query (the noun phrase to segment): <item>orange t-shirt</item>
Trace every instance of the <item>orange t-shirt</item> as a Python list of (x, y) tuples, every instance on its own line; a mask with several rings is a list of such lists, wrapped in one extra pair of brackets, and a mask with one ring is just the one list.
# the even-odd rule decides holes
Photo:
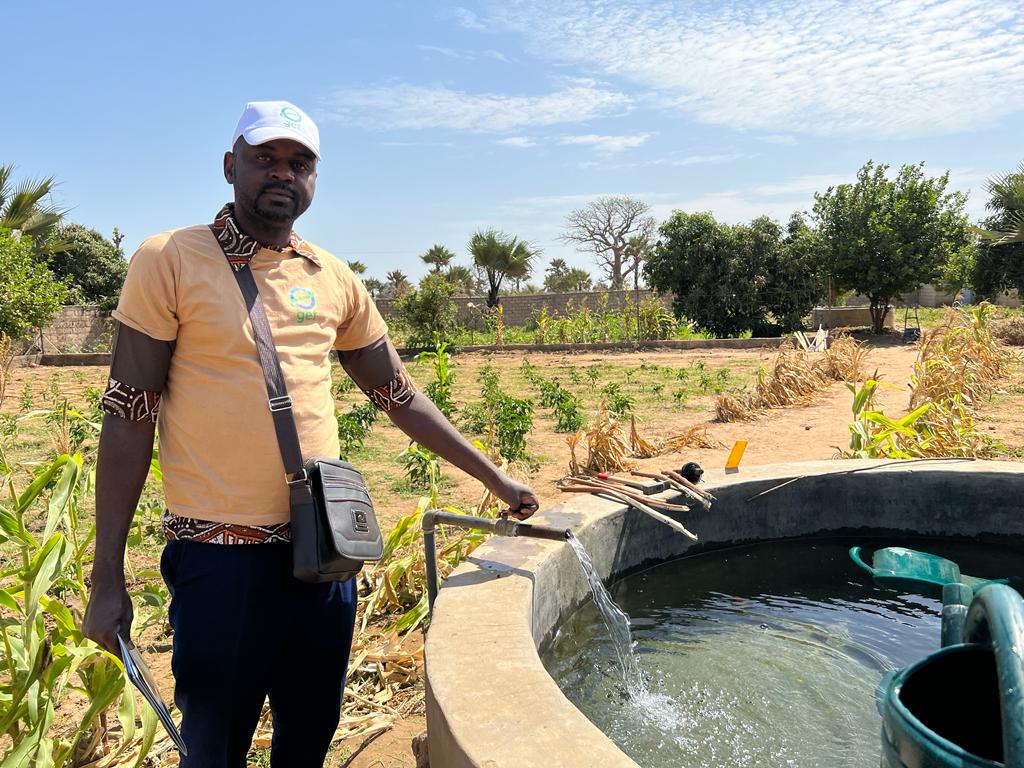
[[(160, 458), (167, 507), (173, 514), (201, 520), (248, 525), (267, 525), (289, 521), (288, 490), (251, 325), (236, 279), (213, 233), (204, 225), (163, 233), (146, 240), (132, 258), (114, 319), (154, 339), (176, 342), (162, 396), (158, 425)], [(387, 326), (364, 287), (347, 266), (325, 250), (305, 242), (317, 256), (316, 261), (289, 249), (279, 252), (262, 247), (249, 262), (264, 305), (288, 390), (304, 457), (340, 455), (331, 385), (330, 350), (354, 350), (366, 346), (387, 334)]]

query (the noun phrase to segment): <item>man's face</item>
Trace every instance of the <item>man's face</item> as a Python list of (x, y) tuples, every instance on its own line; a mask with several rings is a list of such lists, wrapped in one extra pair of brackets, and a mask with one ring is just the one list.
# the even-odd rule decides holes
[(268, 222), (277, 223), (292, 222), (308, 209), (315, 191), (317, 159), (311, 151), (300, 143), (286, 139), (273, 140), (256, 146), (249, 145), (243, 138), (238, 138), (232, 152), (226, 153), (224, 169), (226, 179), (234, 186), (236, 205), (244, 207), (248, 213)]

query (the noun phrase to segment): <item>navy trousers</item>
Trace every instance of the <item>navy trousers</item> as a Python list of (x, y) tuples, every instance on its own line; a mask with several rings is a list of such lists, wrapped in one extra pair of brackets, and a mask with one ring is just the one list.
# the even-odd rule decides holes
[(175, 682), (174, 701), (182, 713), (182, 734), (190, 755), (181, 759), (180, 768), (242, 768), (265, 700), (268, 696), (274, 724), (270, 763), (276, 768), (321, 768), (339, 719), (356, 610), (355, 579), (342, 583), (307, 584), (292, 577), (291, 544), (224, 545), (170, 540), (163, 551), (160, 568), (172, 596), (168, 617), (174, 631), (172, 665)]

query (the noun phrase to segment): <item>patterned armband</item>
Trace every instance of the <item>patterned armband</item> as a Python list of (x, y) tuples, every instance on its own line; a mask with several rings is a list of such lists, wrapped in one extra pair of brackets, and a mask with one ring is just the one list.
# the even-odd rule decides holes
[(110, 378), (106, 390), (100, 398), (99, 407), (103, 412), (134, 422), (149, 422), (156, 423), (158, 419), (161, 393), (139, 389)]
[(381, 385), (368, 390), (362, 390), (377, 409), (387, 412), (395, 410), (408, 404), (413, 398), (417, 391), (414, 383), (403, 366), (391, 380)]

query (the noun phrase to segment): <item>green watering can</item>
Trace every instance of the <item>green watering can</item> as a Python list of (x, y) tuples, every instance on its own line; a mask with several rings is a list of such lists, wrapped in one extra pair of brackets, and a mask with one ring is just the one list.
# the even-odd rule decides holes
[(1000, 584), (983, 585), (973, 597), (958, 637), (950, 644), (913, 665), (883, 680), (879, 706), (883, 718), (881, 768), (1024, 768), (1024, 603), (1019, 594), (1011, 587)]
[(939, 556), (902, 547), (889, 547), (875, 550), (872, 565), (868, 565), (860, 556), (861, 547), (851, 547), (849, 554), (853, 562), (871, 574), (876, 583), (887, 588), (941, 598), (943, 587), (948, 584), (964, 584), (976, 593), (984, 585), (996, 583), (1005, 584), (1007, 579), (988, 580), (961, 574), (958, 564)]

